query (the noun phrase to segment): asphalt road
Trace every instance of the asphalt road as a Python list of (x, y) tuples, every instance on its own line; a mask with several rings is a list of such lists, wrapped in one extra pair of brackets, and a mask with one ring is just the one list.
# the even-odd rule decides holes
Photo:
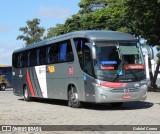
[(114, 108), (107, 104), (87, 104), (83, 107), (78, 109), (67, 107), (67, 101), (53, 100), (39, 99), (35, 99), (30, 102), (25, 102), (22, 97), (16, 96), (13, 95), (12, 89), (8, 89), (5, 91), (0, 91), (0, 125), (160, 125), (160, 92), (148, 92), (148, 96), (145, 102), (140, 102), (142, 101), (136, 102), (132, 102), (123, 104), (120, 108)]

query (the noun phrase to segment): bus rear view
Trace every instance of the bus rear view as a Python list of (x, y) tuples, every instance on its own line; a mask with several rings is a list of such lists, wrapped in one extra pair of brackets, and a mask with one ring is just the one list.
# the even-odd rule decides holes
[(6, 88), (11, 88), (12, 86), (12, 67), (10, 66), (0, 66), (0, 90), (4, 91)]

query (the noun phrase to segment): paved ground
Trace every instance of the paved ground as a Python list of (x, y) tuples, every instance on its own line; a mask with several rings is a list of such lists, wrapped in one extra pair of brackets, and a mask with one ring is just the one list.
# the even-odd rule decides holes
[[(12, 89), (8, 89), (5, 91), (0, 91), (0, 124), (3, 125), (160, 125), (160, 92), (148, 92), (148, 99), (144, 102), (137, 102), (125, 103), (122, 107), (118, 108), (114, 108), (107, 104), (106, 105), (88, 104), (85, 107), (78, 109), (71, 108), (67, 106), (67, 101), (47, 100), (41, 100), (37, 99), (31, 102), (27, 102), (23, 101), (23, 98), (13, 95)], [(94, 132), (97, 133), (105, 133), (103, 132)], [(92, 131), (87, 133), (93, 133)], [(112, 132), (115, 133), (117, 132)], [(123, 133), (125, 132), (120, 132)]]

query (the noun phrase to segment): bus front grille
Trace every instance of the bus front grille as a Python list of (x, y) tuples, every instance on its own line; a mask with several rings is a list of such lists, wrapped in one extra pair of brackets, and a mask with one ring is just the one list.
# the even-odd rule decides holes
[(128, 93), (139, 92), (141, 90), (137, 88), (127, 88), (125, 89), (114, 89), (110, 90), (110, 92), (115, 93)]

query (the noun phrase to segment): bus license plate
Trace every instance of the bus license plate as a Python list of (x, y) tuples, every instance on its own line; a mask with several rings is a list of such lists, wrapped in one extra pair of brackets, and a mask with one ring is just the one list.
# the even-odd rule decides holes
[(131, 99), (131, 95), (123, 95), (122, 98), (125, 99)]

